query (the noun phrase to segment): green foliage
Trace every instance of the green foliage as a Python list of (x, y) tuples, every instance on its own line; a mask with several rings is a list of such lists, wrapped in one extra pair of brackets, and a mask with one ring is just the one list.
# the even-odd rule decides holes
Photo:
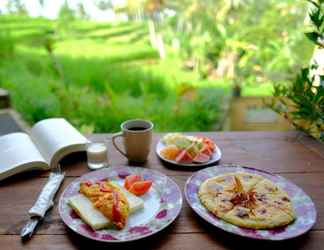
[(15, 45), (13, 40), (9, 32), (9, 31), (4, 30), (0, 30), (0, 58), (10, 57), (14, 52), (14, 47)]
[(26, 15), (27, 11), (26, 12), (26, 8), (24, 4), (21, 0), (9, 0), (11, 1), (7, 1), (7, 8), (10, 13), (15, 13), (21, 15)]
[[(317, 139), (324, 141), (324, 83), (323, 85), (324, 76), (319, 74), (317, 70), (319, 65), (313, 64), (308, 67), (301, 70), (292, 84), (287, 86), (283, 85), (276, 85), (274, 89), (274, 97), (271, 107), (286, 118), (297, 128), (306, 132)], [(322, 40), (324, 32), (323, 24), (324, 18), (324, 13), (323, 9), (324, 5), (324, 1), (320, 0), (308, 1), (315, 7), (309, 12), (309, 17), (313, 25), (313, 31), (304, 34), (319, 47), (323, 47)], [(324, 66), (320, 65), (322, 69)]]
[[(14, 17), (15, 26), (8, 16), (0, 17), (6, 20), (2, 28), (9, 26), (17, 43), (16, 50), (10, 57), (0, 61), (0, 86), (9, 90), (12, 96), (13, 105), (23, 116), (31, 124), (47, 117), (62, 116), (66, 118), (81, 130), (100, 132), (113, 132), (118, 130), (120, 122), (132, 118), (143, 118), (150, 119), (155, 123), (157, 131), (183, 130), (211, 130), (218, 121), (221, 113), (219, 101), (223, 99), (224, 93), (221, 87), (213, 87), (208, 83), (202, 85), (196, 81), (198, 77), (191, 73), (183, 71), (177, 57), (171, 57), (163, 61), (157, 61), (158, 54), (148, 45), (146, 25), (139, 23), (124, 23), (120, 24), (100, 23), (78, 20), (71, 22), (69, 28), (64, 30), (57, 28), (57, 22), (23, 17)], [(192, 96), (187, 97), (186, 93), (177, 91), (180, 85), (187, 86), (192, 92)], [(53, 65), (53, 57), (63, 73), (63, 78)], [(53, 34), (45, 32), (43, 28), (56, 30)], [(17, 27), (27, 27), (24, 33)], [(32, 33), (42, 34), (38, 36), (26, 36)], [(134, 40), (141, 32), (145, 34)], [(37, 28), (37, 21), (41, 24), (41, 28)]]
[[(79, 128), (91, 128), (97, 132), (116, 131), (120, 122), (129, 118), (141, 117), (154, 120), (157, 130), (211, 130), (220, 120), (223, 97), (229, 94), (232, 82), (240, 83), (244, 95), (265, 95), (271, 92), (273, 83), (285, 82), (295, 68), (304, 63), (311, 53), (309, 42), (302, 39), (299, 30), (303, 23), (305, 9), (302, 3), (291, 0), (284, 1), (270, 0), (219, 1), (207, 0), (190, 0), (168, 1), (161, 1), (162, 8), (153, 8), (146, 18), (156, 16), (165, 7), (176, 11), (175, 16), (162, 18), (158, 29), (163, 32), (167, 56), (166, 60), (158, 60), (157, 50), (150, 46), (147, 23), (143, 22), (104, 23), (77, 19), (82, 15), (82, 9), (74, 13), (65, 2), (59, 20), (48, 20), (44, 18), (30, 18), (26, 16), (0, 16), (0, 35), (3, 30), (10, 30), (10, 37), (13, 42), (0, 42), (0, 46), (14, 43), (14, 52), (0, 62), (0, 86), (7, 87), (12, 94), (14, 105), (30, 123), (51, 116), (64, 116)], [(234, 76), (229, 77), (225, 74), (213, 77), (211, 73), (220, 68), (223, 62), (234, 70)], [(134, 1), (127, 1), (135, 17), (139, 13)], [(180, 51), (170, 46), (176, 37), (180, 43)], [(188, 70), (184, 62), (193, 61), (195, 70)], [(322, 16), (312, 18), (317, 22)], [(6, 33), (3, 39), (9, 38)]]
[(324, 24), (323, 26), (324, 20), (323, 1), (316, 0), (308, 0), (313, 6), (313, 7), (309, 13), (309, 17), (313, 25), (313, 31), (305, 33), (309, 40), (321, 47), (324, 47), (324, 35), (323, 37), (324, 31)]
[[(67, 2), (67, 0), (65, 0), (59, 11), (58, 18), (60, 21), (64, 22), (68, 22), (73, 21), (75, 17), (74, 12), (69, 6)], [(67, 25), (67, 23), (64, 24)]]
[[(218, 75), (219, 78), (229, 78), (244, 88), (244, 84), (253, 85), (286, 82), (292, 72), (292, 68), (300, 67), (312, 53), (310, 43), (304, 40), (299, 30), (303, 25), (306, 8), (305, 3), (293, 0), (281, 1), (274, 0), (222, 1), (195, 1), (181, 0), (182, 4), (172, 5), (178, 11), (166, 27), (166, 33), (170, 42), (174, 37), (179, 39), (181, 52), (184, 58), (193, 60), (202, 77), (208, 77), (214, 68), (220, 72), (224, 69), (222, 74)], [(173, 27), (172, 31), (168, 30), (169, 26)]]
[(27, 65), (18, 61), (12, 61), (2, 62), (0, 66), (0, 86), (10, 90), (14, 107), (25, 116), (24, 117), (27, 121), (32, 123), (39, 120), (57, 115), (60, 108), (60, 104), (55, 96), (48, 87), (54, 80), (50, 81), (45, 75), (42, 75), (35, 77), (36, 74), (31, 72), (28, 68), (32, 62), (31, 60)]

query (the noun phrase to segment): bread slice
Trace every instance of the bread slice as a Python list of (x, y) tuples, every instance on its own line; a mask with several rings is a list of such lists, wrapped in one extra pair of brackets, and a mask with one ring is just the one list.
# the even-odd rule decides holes
[(123, 187), (122, 188), (119, 184), (119, 187), (121, 190), (125, 195), (129, 203), (130, 210), (130, 214), (131, 214), (144, 207), (144, 203), (142, 199), (135, 195), (130, 192)]
[[(82, 194), (77, 194), (69, 199), (69, 204), (76, 213), (80, 216), (83, 221), (94, 229), (99, 230), (111, 226), (111, 223), (108, 218), (105, 217), (99, 210), (94, 207), (92, 203), (87, 197)], [(143, 208), (144, 204), (143, 200), (129, 192), (118, 184), (114, 183), (118, 186), (125, 195), (129, 203), (130, 209), (130, 213), (133, 213), (142, 208)]]
[(80, 216), (83, 221), (94, 229), (96, 230), (108, 227), (110, 225), (110, 221), (97, 209), (93, 206), (92, 202), (85, 196), (82, 194), (77, 194), (69, 199), (69, 204), (76, 213)]

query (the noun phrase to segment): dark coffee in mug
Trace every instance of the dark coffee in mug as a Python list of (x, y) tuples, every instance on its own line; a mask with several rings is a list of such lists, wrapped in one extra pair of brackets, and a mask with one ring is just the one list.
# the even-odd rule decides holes
[[(150, 147), (152, 139), (153, 122), (140, 119), (130, 120), (126, 121), (121, 124), (121, 131), (113, 136), (112, 139), (113, 144), (118, 151), (126, 157), (127, 157), (130, 162), (136, 162), (141, 163), (145, 162), (147, 158), (150, 151)], [(117, 145), (116, 140), (117, 137), (123, 137), (123, 142), (125, 151)]]
[(142, 127), (130, 127), (132, 128), (128, 128), (128, 130), (135, 131), (139, 131), (147, 129), (148, 128)]

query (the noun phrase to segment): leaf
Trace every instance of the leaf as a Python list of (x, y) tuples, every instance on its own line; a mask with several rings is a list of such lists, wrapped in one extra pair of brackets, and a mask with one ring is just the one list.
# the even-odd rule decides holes
[(310, 3), (313, 4), (316, 8), (320, 8), (320, 6), (315, 2), (311, 0), (306, 0)]
[(322, 23), (323, 19), (323, 17), (321, 15), (321, 10), (319, 7), (309, 13), (309, 16), (314, 25), (319, 29)]
[[(324, 39), (323, 35), (321, 36), (320, 36), (317, 42), (317, 46), (318, 45), (322, 48), (324, 48)], [(324, 31), (322, 32), (323, 34), (324, 32)]]
[(316, 32), (308, 32), (304, 34), (306, 35), (306, 37), (310, 40), (315, 43), (317, 43), (318, 39), (320, 36), (321, 35)]
[(319, 76), (320, 80), (320, 86), (324, 87), (324, 75), (321, 75)]
[(314, 60), (314, 64), (313, 62), (310, 66), (310, 69), (314, 70), (315, 69), (316, 70), (319, 66), (317, 62), (317, 61)]
[(319, 20), (321, 24), (319, 27), (323, 24), (324, 19), (324, 15), (322, 14), (319, 19)]

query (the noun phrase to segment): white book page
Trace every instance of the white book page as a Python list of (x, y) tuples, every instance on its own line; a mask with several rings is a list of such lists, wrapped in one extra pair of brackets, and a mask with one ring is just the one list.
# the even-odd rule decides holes
[(44, 158), (49, 164), (52, 168), (56, 167), (56, 166), (60, 159), (66, 155), (71, 153), (85, 150), (86, 145), (89, 141), (69, 123), (65, 119), (61, 118), (52, 118), (50, 119), (43, 120), (35, 124), (31, 130), (31, 137), (34, 142)]
[(24, 133), (14, 133), (6, 135), (0, 137), (0, 179), (3, 179), (17, 173), (22, 172), (26, 170), (37, 169), (48, 169), (49, 167), (45, 160), (28, 135)]

